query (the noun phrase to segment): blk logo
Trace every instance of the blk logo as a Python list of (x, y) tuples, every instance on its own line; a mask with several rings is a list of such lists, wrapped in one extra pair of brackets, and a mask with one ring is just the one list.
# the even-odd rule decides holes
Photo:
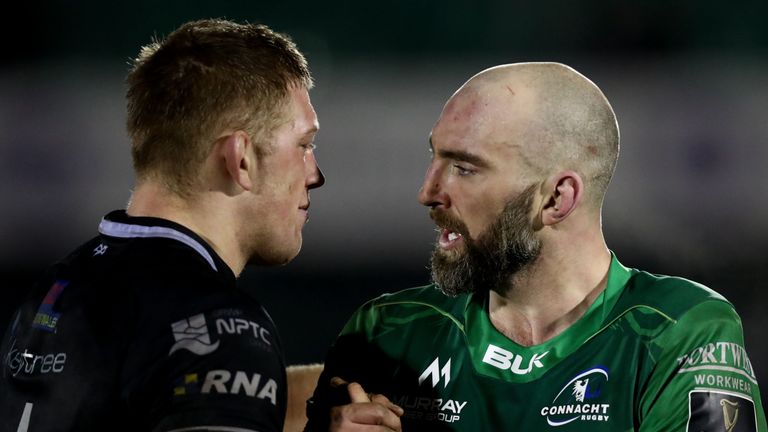
[(548, 354), (548, 351), (538, 354), (533, 354), (526, 364), (525, 359), (520, 355), (511, 352), (495, 345), (489, 344), (482, 361), (487, 364), (503, 370), (508, 370), (517, 375), (525, 375), (537, 368), (543, 368), (544, 364), (540, 361)]
[(437, 386), (441, 376), (445, 379), (442, 387), (446, 388), (451, 379), (451, 357), (441, 369), (440, 367), (440, 360), (438, 356), (422, 373), (419, 378), (419, 386), (429, 377), (431, 378), (431, 384), (433, 388)]

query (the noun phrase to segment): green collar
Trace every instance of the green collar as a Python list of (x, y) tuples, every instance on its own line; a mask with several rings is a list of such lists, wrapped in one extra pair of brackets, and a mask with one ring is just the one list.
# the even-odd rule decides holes
[(488, 313), (488, 294), (469, 296), (465, 312), (466, 331), (465, 336), (475, 370), (482, 375), (512, 382), (528, 382), (538, 378), (555, 365), (572, 353), (601, 330), (631, 275), (631, 271), (620, 263), (613, 253), (609, 269), (606, 289), (600, 294), (582, 317), (559, 335), (541, 344), (528, 347), (522, 346), (512, 341), (498, 331), (491, 323)]

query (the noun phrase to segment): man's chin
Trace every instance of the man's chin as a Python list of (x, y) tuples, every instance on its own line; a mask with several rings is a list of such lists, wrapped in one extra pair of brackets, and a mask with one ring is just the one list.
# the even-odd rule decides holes
[(440, 290), (445, 294), (449, 296), (455, 296), (473, 292), (472, 286), (471, 273), (466, 255), (454, 250), (452, 251), (447, 251), (436, 249), (433, 254), (431, 266), (432, 279)]
[(301, 248), (301, 241), (293, 248), (288, 248), (268, 250), (261, 253), (253, 253), (246, 264), (248, 266), (264, 266), (268, 267), (275, 266), (279, 266), (287, 264), (297, 257)]
[(437, 258), (444, 263), (449, 264), (458, 262), (466, 257), (466, 247), (456, 247), (448, 249), (445, 249), (438, 246), (433, 252), (434, 258)]

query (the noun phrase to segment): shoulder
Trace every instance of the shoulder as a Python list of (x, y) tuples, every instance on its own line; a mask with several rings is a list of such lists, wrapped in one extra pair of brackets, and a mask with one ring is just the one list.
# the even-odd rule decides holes
[(397, 292), (384, 294), (372, 300), (367, 304), (373, 307), (388, 307), (401, 306), (424, 307), (437, 309), (445, 311), (449, 311), (459, 306), (463, 309), (467, 299), (467, 295), (462, 295), (454, 297), (446, 295), (438, 288), (433, 284), (429, 285), (405, 289)]
[(78, 314), (92, 322), (109, 323), (126, 331), (147, 329), (151, 334), (158, 326), (171, 329), (171, 324), (189, 320), (198, 315), (219, 312), (220, 318), (240, 318), (227, 311), (238, 311), (242, 318), (253, 316), (264, 326), (272, 327), (271, 321), (257, 301), (237, 288), (235, 280), (231, 273), (218, 271), (186, 245), (172, 239), (127, 239), (98, 236), (85, 243), (52, 267), (42, 282), (43, 293), (58, 284), (65, 287), (57, 307), (72, 310), (82, 310)]
[(615, 259), (608, 279), (606, 310), (603, 321), (607, 325), (618, 325), (637, 337), (648, 342), (663, 336), (689, 334), (700, 332), (706, 329), (731, 328), (736, 332), (741, 332), (741, 322), (732, 304), (719, 293), (699, 283), (680, 277), (662, 275), (624, 267)]
[[(643, 359), (637, 365), (639, 375), (643, 376), (644, 383), (638, 410), (643, 425), (653, 430), (678, 430), (687, 417), (692, 425), (695, 418), (703, 419), (722, 412), (719, 402), (726, 394), (730, 401), (737, 401), (732, 396), (739, 394), (759, 404), (758, 382), (745, 348), (742, 323), (733, 305), (723, 296), (706, 286), (683, 278), (658, 275), (633, 270), (616, 308), (623, 313), (619, 326), (643, 341)], [(705, 405), (717, 396), (717, 405), (707, 405), (715, 410), (709, 414)], [(695, 404), (701, 406), (697, 411)]]
[(463, 317), (464, 310), (468, 301), (468, 295), (462, 295), (454, 297), (448, 296), (443, 293), (433, 284), (430, 285), (406, 289), (398, 292), (385, 294), (366, 303), (361, 309), (366, 310), (381, 310), (385, 309), (390, 313), (395, 313), (399, 311), (411, 313), (415, 310), (431, 311), (436, 314), (446, 315), (450, 315), (456, 318)]
[(434, 284), (425, 286), (406, 289), (398, 292), (385, 294), (371, 300), (360, 307), (355, 313), (345, 327), (345, 331), (359, 330), (364, 328), (368, 329), (378, 326), (403, 326), (417, 321), (430, 320), (449, 320), (463, 327), (464, 317), (464, 311), (469, 300), (468, 294), (453, 297), (443, 294)]
[(696, 310), (707, 310), (711, 312), (729, 313), (733, 311), (733, 306), (726, 298), (714, 290), (702, 284), (680, 277), (662, 275), (631, 269), (629, 278), (619, 299), (614, 309), (616, 313), (620, 314), (633, 309), (642, 309), (649, 313), (655, 313), (672, 322), (676, 322), (689, 313)]

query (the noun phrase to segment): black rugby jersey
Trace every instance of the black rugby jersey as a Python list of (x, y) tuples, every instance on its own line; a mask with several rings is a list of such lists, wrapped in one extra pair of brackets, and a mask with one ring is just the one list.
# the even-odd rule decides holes
[(49, 270), (14, 316), (0, 348), (0, 432), (75, 431), (282, 431), (287, 389), (282, 348), (273, 322), (259, 303), (237, 288), (235, 275), (206, 242), (185, 227), (162, 219), (127, 216), (123, 210), (109, 213), (99, 225), (99, 234)]

